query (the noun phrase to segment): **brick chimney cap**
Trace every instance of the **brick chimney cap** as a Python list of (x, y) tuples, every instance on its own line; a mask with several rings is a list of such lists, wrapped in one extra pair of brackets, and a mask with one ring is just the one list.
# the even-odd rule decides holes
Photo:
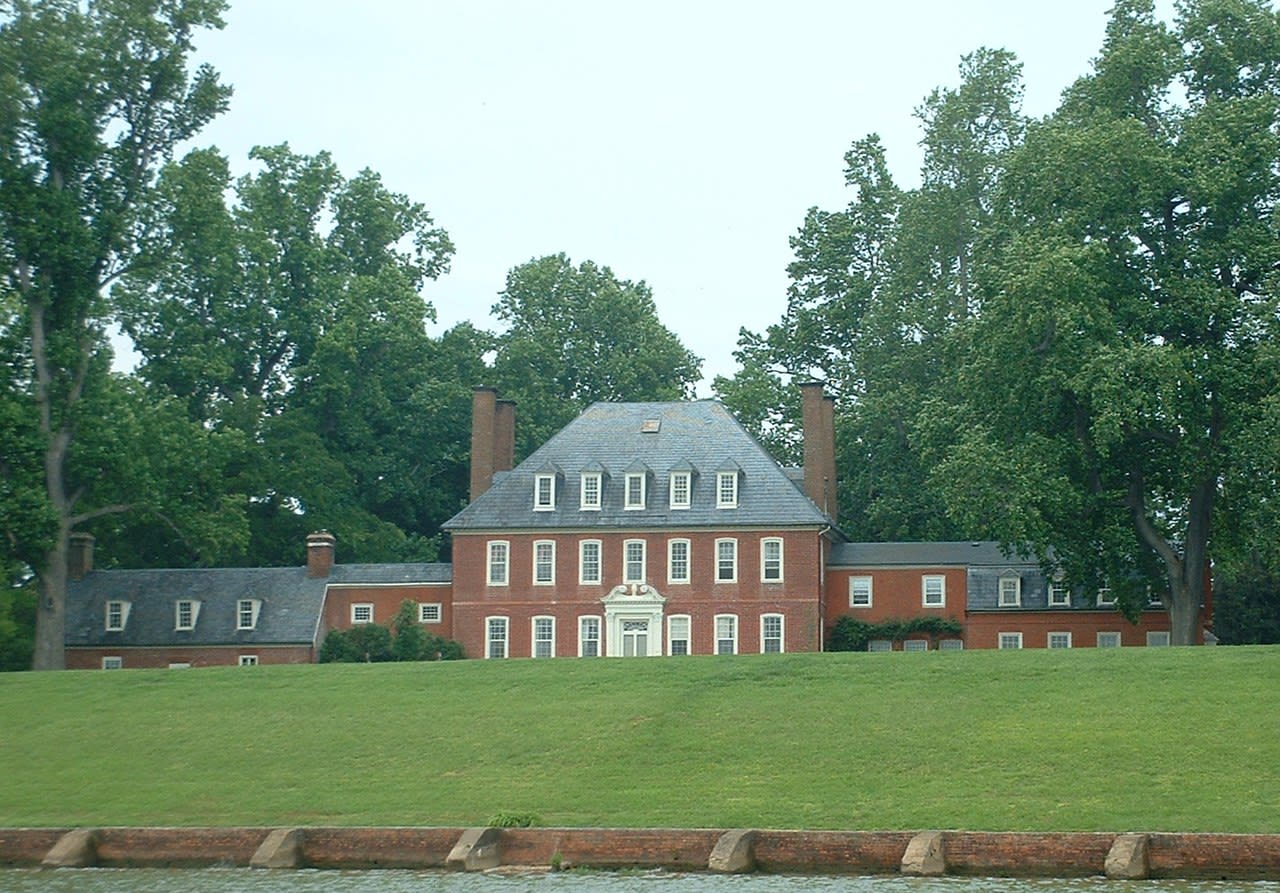
[(336, 539), (333, 534), (325, 530), (321, 530), (307, 535), (307, 541), (308, 545), (331, 545), (335, 543)]

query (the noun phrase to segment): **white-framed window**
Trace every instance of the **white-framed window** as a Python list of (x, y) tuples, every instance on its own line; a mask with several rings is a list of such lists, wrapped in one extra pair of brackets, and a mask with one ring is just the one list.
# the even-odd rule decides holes
[(167, 664), (169, 670), (181, 670), (190, 669), (192, 666), (191, 662), (187, 661), (174, 661)]
[(201, 603), (195, 600), (183, 599), (175, 602), (175, 630), (193, 630), (197, 622)]
[(766, 582), (781, 582), (783, 578), (783, 538), (766, 538), (761, 541), (761, 581)]
[(532, 620), (532, 645), (531, 658), (549, 658), (555, 656), (555, 618), (551, 616), (534, 616)]
[(582, 540), (579, 545), (579, 583), (585, 585), (600, 584), (602, 579), (601, 560), (601, 553), (602, 545), (600, 540)]
[(690, 583), (690, 541), (686, 539), (673, 539), (668, 541), (668, 583), (675, 584)]
[(924, 575), (922, 579), (922, 606), (927, 607), (945, 607), (945, 577), (941, 575)]
[(717, 496), (716, 507), (720, 509), (731, 508), (736, 508), (738, 503), (738, 472), (734, 471), (717, 472), (716, 492)]
[(533, 543), (533, 585), (553, 585), (555, 581), (555, 542), (550, 540), (538, 540)]
[(1017, 607), (1021, 605), (1021, 578), (1017, 576), (1003, 576), (999, 578), (998, 589), (998, 606), (1003, 607)]
[(732, 538), (724, 538), (715, 540), (716, 556), (716, 567), (715, 582), (735, 582), (737, 575), (737, 540)]
[(867, 647), (867, 652), (893, 652), (893, 645), (891, 640), (883, 639), (873, 639), (868, 642)]
[(237, 603), (236, 615), (237, 621), (237, 630), (252, 630), (256, 628), (262, 602), (258, 599), (239, 599)]
[(938, 644), (938, 650), (947, 651), (954, 651), (963, 650), (964, 646), (963, 640), (959, 639), (949, 638), (940, 640)]
[(669, 506), (673, 509), (687, 509), (691, 507), (691, 471), (673, 471), (670, 476)]
[(998, 648), (1003, 650), (1018, 649), (1022, 649), (1023, 637), (1022, 632), (1002, 632), (998, 634)]
[(534, 486), (534, 511), (549, 511), (554, 510), (555, 506), (556, 475), (552, 473), (540, 473), (535, 475)]
[(580, 510), (597, 511), (601, 508), (602, 500), (602, 475), (598, 472), (584, 472), (581, 476), (580, 501)]
[(105, 631), (122, 631), (126, 627), (131, 608), (131, 602), (120, 600), (111, 600), (106, 602), (105, 609)]
[(1049, 632), (1047, 635), (1047, 647), (1051, 649), (1068, 649), (1072, 647), (1072, 635), (1070, 631), (1064, 632)]
[(508, 617), (486, 617), (486, 659), (502, 659), (508, 657)]
[(1097, 633), (1096, 640), (1096, 646), (1100, 648), (1117, 648), (1122, 646), (1121, 633), (1114, 631), (1104, 631)]
[(601, 655), (601, 618), (597, 616), (580, 616), (579, 621), (579, 632), (578, 653), (579, 657), (597, 657)]
[(507, 586), (509, 578), (509, 543), (505, 541), (490, 541), (487, 545), (487, 585), (492, 586)]
[(259, 656), (256, 654), (242, 654), (238, 656), (238, 665), (242, 667), (249, 666), (257, 666), (259, 663)]
[(1150, 647), (1169, 647), (1171, 640), (1169, 631), (1158, 631), (1152, 630), (1146, 632), (1146, 645)]
[(624, 508), (628, 510), (637, 510), (644, 509), (646, 505), (646, 475), (641, 472), (627, 473), (625, 477)]
[(646, 553), (646, 542), (642, 540), (626, 540), (623, 544), (624, 583), (645, 583)]
[(903, 652), (921, 652), (929, 650), (929, 641), (926, 639), (906, 639), (903, 644)]
[(1096, 603), (1098, 607), (1108, 607), (1115, 606), (1116, 602), (1114, 594), (1109, 587), (1104, 587), (1097, 590)]
[(442, 603), (419, 603), (419, 623), (442, 623)]
[(715, 615), (714, 622), (716, 639), (715, 654), (737, 654), (738, 648), (738, 619), (736, 615), (729, 614)]
[(849, 580), (849, 607), (871, 607), (873, 600), (873, 589), (872, 576), (851, 576)]
[(350, 612), (352, 624), (368, 624), (374, 622), (374, 607), (372, 603), (352, 603)]
[(122, 656), (103, 656), (101, 662), (101, 668), (104, 670), (112, 670), (123, 669), (124, 664)]
[(765, 614), (760, 617), (761, 653), (782, 653), (784, 649), (784, 618), (782, 614)]
[(1050, 582), (1048, 593), (1048, 607), (1070, 607), (1070, 590), (1068, 584), (1063, 580), (1054, 580)]
[(667, 626), (668, 654), (674, 656), (691, 654), (691, 619), (689, 615), (673, 615), (668, 617)]

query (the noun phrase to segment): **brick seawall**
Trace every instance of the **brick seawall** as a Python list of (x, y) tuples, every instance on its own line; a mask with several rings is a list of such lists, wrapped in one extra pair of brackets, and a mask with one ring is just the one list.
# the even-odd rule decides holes
[[(268, 838), (281, 839), (281, 829), (243, 828), (194, 828), (0, 829), (0, 866), (277, 866), (334, 869), (401, 868), (488, 868), (502, 866), (622, 868), (647, 867), (683, 871), (758, 871), (771, 873), (868, 874), (952, 874), (956, 875), (1068, 877), (1097, 875), (1163, 878), (1280, 880), (1280, 835), (1163, 833), (1140, 834), (1078, 833), (929, 832), (936, 854), (932, 868), (922, 868), (909, 858), (909, 848), (925, 833), (898, 832), (768, 830), (523, 828), (488, 832), (483, 864), (461, 850), (467, 828), (372, 827), (293, 828), (288, 855), (267, 853)], [(1140, 858), (1124, 869), (1138, 874), (1116, 875), (1115, 856), (1121, 839), (1138, 842)], [(715, 853), (729, 838), (746, 842), (733, 868), (718, 862)]]

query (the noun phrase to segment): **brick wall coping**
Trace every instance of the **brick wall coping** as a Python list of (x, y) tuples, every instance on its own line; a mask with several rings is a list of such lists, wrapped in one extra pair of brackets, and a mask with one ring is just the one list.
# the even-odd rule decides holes
[(81, 866), (165, 867), (248, 866), (268, 868), (454, 868), (473, 871), (473, 866), (660, 868), (679, 871), (756, 871), (793, 874), (903, 874), (1066, 877), (1087, 876), (1211, 879), (1280, 880), (1280, 834), (906, 831), (835, 831), (744, 829), (647, 829), (557, 828), (481, 829), (425, 827), (239, 827), (223, 828), (104, 827), (98, 828), (0, 828), (0, 866), (76, 867)]

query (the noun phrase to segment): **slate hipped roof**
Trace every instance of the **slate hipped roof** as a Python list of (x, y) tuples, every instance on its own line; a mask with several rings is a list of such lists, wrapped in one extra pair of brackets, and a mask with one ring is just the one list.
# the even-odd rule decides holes
[(998, 542), (984, 541), (943, 542), (839, 543), (832, 548), (828, 561), (829, 567), (890, 567), (894, 566), (929, 567), (988, 565), (1038, 565), (1034, 559), (1024, 559), (1014, 555), (1007, 555)]
[[(792, 478), (718, 401), (702, 400), (690, 402), (629, 403), (595, 403), (510, 472), (495, 477), (493, 485), (443, 526), (453, 532), (518, 528), (542, 529), (591, 527), (636, 529), (662, 527), (803, 527), (831, 525), (830, 519), (807, 497)], [(554, 510), (533, 510), (534, 477), (550, 466), (559, 469)], [(689, 509), (669, 508), (669, 472), (692, 468), (692, 503)], [(604, 470), (601, 509), (585, 511), (580, 508), (581, 473)], [(716, 472), (739, 468), (737, 508), (716, 508)], [(624, 509), (625, 474), (646, 468), (646, 507), (642, 510)]]
[[(235, 645), (314, 645), (327, 586), (410, 583), (448, 583), (451, 579), (451, 565), (439, 563), (333, 565), (329, 577), (308, 577), (306, 567), (109, 570), (92, 570), (82, 579), (69, 581), (65, 643), (69, 647), (161, 647)], [(175, 605), (181, 599), (201, 602), (194, 630), (175, 630)], [(244, 598), (262, 601), (255, 629), (237, 630), (237, 603)], [(109, 601), (130, 602), (129, 617), (122, 631), (106, 631), (106, 606)]]

